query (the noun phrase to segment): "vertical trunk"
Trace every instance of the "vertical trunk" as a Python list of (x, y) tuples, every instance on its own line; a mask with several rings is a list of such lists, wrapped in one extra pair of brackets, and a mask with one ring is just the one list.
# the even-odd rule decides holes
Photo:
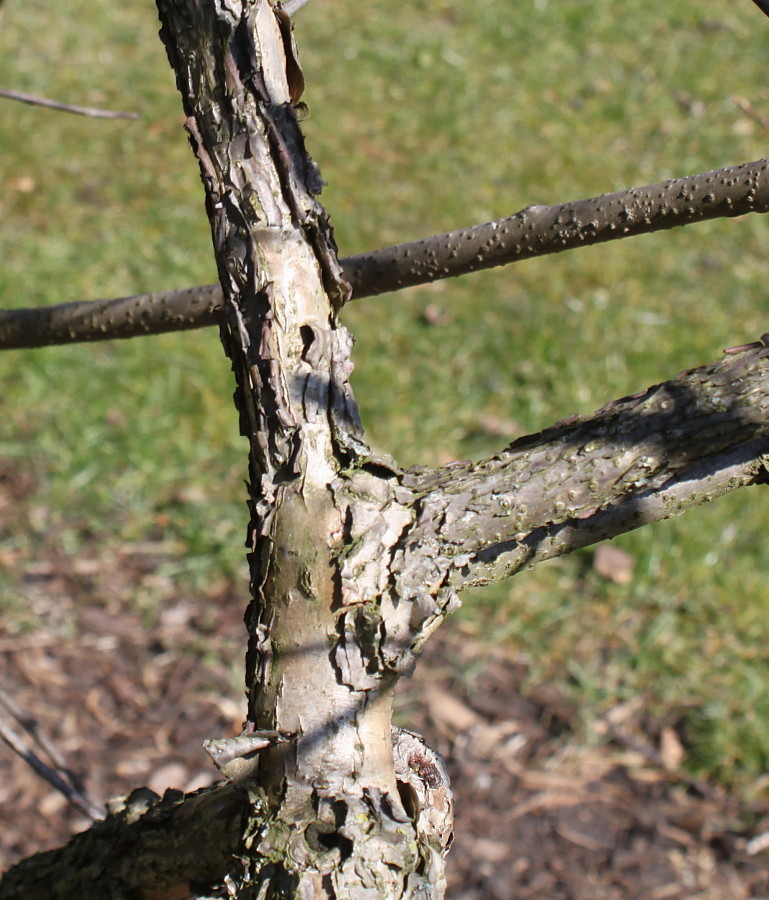
[(184, 101), (190, 140), (200, 165), (224, 297), (223, 339), (235, 373), (242, 432), (250, 441), (250, 521), (248, 542), (252, 599), (246, 618), (250, 638), (247, 659), (248, 731), (280, 731), (284, 740), (262, 752), (257, 772), (247, 779), (254, 816), (243, 848), (244, 871), (236, 882), (239, 896), (366, 898), (441, 895), (441, 853), (418, 840), (415, 823), (401, 801), (394, 770), (389, 717), (395, 673), (379, 663), (376, 652), (382, 624), (380, 606), (345, 590), (340, 560), (351, 533), (351, 500), (359, 481), (377, 482), (373, 491), (392, 501), (391, 475), (381, 478), (362, 472), (367, 452), (349, 382), (351, 340), (335, 316), (346, 294), (327, 217), (315, 199), (323, 182), (306, 152), (293, 108), (302, 84), (287, 18), (264, 0), (158, 0), (164, 41)]

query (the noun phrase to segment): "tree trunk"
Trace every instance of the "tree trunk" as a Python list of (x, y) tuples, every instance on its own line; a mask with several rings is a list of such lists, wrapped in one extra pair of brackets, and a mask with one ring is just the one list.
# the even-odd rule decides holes
[(388, 501), (394, 490), (394, 472), (378, 477), (365, 472), (369, 456), (349, 382), (351, 340), (336, 315), (350, 291), (340, 271), (328, 218), (315, 199), (323, 182), (306, 152), (294, 109), (303, 85), (287, 16), (263, 0), (214, 4), (201, 0), (160, 0), (161, 32), (183, 98), (192, 146), (200, 163), (224, 300), (224, 343), (234, 365), (242, 432), (250, 442), (250, 520), (248, 541), (252, 600), (245, 618), (250, 638), (247, 658), (248, 736), (272, 735), (252, 773), (244, 766), (252, 806), (242, 874), (234, 877), (239, 896), (361, 898), (441, 895), (442, 849), (419, 835), (411, 813), (405, 809), (396, 782), (391, 737), (391, 702), (397, 671), (381, 663), (378, 654), (387, 626), (376, 597), (349, 590), (342, 577), (342, 559), (357, 525), (356, 499), (363, 509)]
[(149, 899), (221, 896), (248, 898), (440, 898), (444, 887), (443, 859), (451, 838), (451, 800), (444, 766), (413, 734), (391, 730), (392, 693), (397, 679), (411, 670), (420, 647), (454, 607), (461, 588), (500, 578), (554, 555), (682, 511), (737, 487), (766, 481), (769, 348), (764, 340), (731, 350), (723, 360), (609, 405), (589, 419), (569, 420), (518, 442), (482, 462), (402, 472), (392, 460), (375, 457), (366, 446), (349, 380), (351, 339), (336, 317), (348, 294), (327, 217), (316, 199), (323, 181), (306, 152), (294, 109), (303, 85), (287, 17), (264, 0), (158, 0), (165, 43), (184, 103), (190, 141), (200, 165), (222, 290), (222, 339), (233, 366), (242, 432), (249, 442), (249, 556), (252, 600), (246, 614), (248, 648), (246, 657), (247, 723), (241, 737), (209, 742), (209, 752), (231, 782), (184, 798), (171, 791), (162, 800), (141, 791), (65, 848), (25, 860), (0, 881), (0, 898), (77, 897)]

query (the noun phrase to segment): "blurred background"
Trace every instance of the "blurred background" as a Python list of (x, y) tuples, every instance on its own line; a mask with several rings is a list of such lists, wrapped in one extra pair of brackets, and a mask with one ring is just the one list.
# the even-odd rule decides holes
[[(600, 0), (415, 0), (411, 3), (314, 0), (296, 16), (296, 34), (307, 83), (307, 144), (329, 185), (324, 193), (342, 256), (512, 214), (527, 205), (563, 202), (760, 158), (767, 152), (769, 98), (766, 74), (769, 23), (748, 0), (654, 0), (632, 5)], [(89, 623), (129, 621), (162, 643), (175, 628), (190, 652), (214, 657), (233, 698), (222, 722), (242, 717), (239, 619), (248, 594), (244, 558), (246, 445), (238, 436), (230, 373), (214, 329), (164, 336), (0, 354), (0, 649), (8, 666), (19, 666), (16, 649), (82, 641)], [(356, 337), (354, 386), (371, 443), (406, 465), (440, 463), (492, 454), (517, 437), (673, 376), (767, 330), (767, 220), (752, 215), (577, 251), (351, 304), (342, 317)], [(632, 705), (678, 740), (684, 770), (754, 795), (765, 791), (769, 738), (769, 594), (765, 546), (769, 512), (765, 490), (752, 489), (611, 543), (617, 554), (590, 549), (465, 597), (463, 610), (445, 628), (493, 645), (523, 668), (521, 686), (548, 683), (576, 705), (572, 727), (597, 742), (607, 711)], [(8, 0), (0, 9), (0, 86), (78, 104), (137, 112), (140, 120), (104, 122), (0, 100), (0, 307), (13, 308), (134, 294), (216, 281), (197, 166), (186, 144), (180, 107), (151, 2)], [(216, 642), (223, 608), (235, 624)]]

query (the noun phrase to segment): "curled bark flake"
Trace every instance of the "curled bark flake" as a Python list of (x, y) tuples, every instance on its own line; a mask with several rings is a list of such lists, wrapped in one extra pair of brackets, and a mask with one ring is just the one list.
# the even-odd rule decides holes
[(352, 342), (347, 330), (340, 326), (331, 329), (308, 323), (300, 327), (302, 345), (301, 360), (297, 374), (295, 394), (301, 403), (306, 420), (309, 424), (320, 421), (329, 422), (334, 451), (340, 460), (354, 460), (370, 453), (365, 441), (357, 404), (349, 380), (353, 367), (349, 357)]
[(306, 364), (303, 368), (303, 384), (301, 400), (307, 422), (312, 423), (326, 416), (329, 407), (330, 357), (327, 337), (329, 333), (326, 329), (321, 329), (307, 323), (301, 329), (304, 348), (301, 359)]
[(393, 752), (397, 777), (404, 797), (404, 805), (414, 818), (418, 833), (424, 842), (431, 846), (444, 856), (448, 853), (453, 839), (454, 802), (446, 763), (438, 752), (428, 746), (419, 734), (399, 728), (393, 728), (392, 733)]
[(383, 667), (379, 660), (380, 654), (381, 634), (383, 626), (382, 617), (376, 609), (357, 605), (343, 611), (339, 619), (340, 636), (334, 655), (342, 683), (357, 691), (375, 690), (380, 686)]
[(374, 464), (377, 474), (361, 468), (337, 480), (333, 486), (337, 500), (344, 510), (345, 530), (341, 536), (340, 569), (340, 635), (335, 658), (343, 680), (356, 688), (367, 690), (375, 686), (376, 679), (385, 673), (407, 674), (413, 667), (419, 650), (447, 614), (459, 607), (456, 592), (446, 586), (448, 568), (440, 553), (433, 557), (430, 551), (435, 541), (413, 542), (410, 535), (418, 520), (420, 501), (416, 495), (401, 483), (398, 473)]
[(404, 492), (397, 499), (395, 495), (397, 482), (393, 477), (383, 478), (362, 469), (358, 469), (334, 482), (333, 489), (338, 501), (344, 507), (347, 526), (341, 558), (342, 604), (348, 606), (353, 604), (374, 602), (385, 591), (389, 576), (386, 560), (390, 550), (401, 538), (405, 528), (413, 521), (414, 515), (410, 505), (414, 498)]
[(298, 104), (304, 92), (305, 84), (304, 75), (298, 57), (298, 52), (293, 33), (293, 24), (289, 16), (283, 9), (276, 7), (274, 11), (278, 21), (283, 42), (286, 62), (286, 73), (291, 101), (294, 106)]
[(341, 456), (348, 459), (356, 459), (368, 456), (370, 452), (363, 436), (363, 429), (358, 408), (349, 379), (354, 368), (351, 357), (353, 340), (348, 330), (340, 326), (331, 331), (332, 340), (331, 363), (331, 427), (336, 446)]
[(257, 770), (259, 753), (268, 747), (291, 740), (292, 736), (273, 730), (269, 731), (263, 730), (244, 733), (235, 737), (203, 741), (203, 747), (221, 773), (230, 780), (239, 781), (254, 777)]
[[(436, 539), (420, 538), (420, 542), (400, 547), (394, 553), (391, 568), (391, 587), (382, 598), (382, 613), (388, 625), (382, 647), (382, 657), (388, 669), (401, 674), (410, 673), (424, 644), (449, 614), (457, 610), (461, 604), (457, 593), (449, 582), (449, 574), (459, 562), (447, 559), (444, 545)], [(463, 555), (460, 560), (470, 559), (469, 555)]]

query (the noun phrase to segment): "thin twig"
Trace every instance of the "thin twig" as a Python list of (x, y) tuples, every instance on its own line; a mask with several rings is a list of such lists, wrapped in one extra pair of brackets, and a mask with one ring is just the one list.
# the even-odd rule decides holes
[(769, 119), (757, 111), (747, 98), (736, 96), (733, 99), (735, 103), (745, 114), (749, 118), (758, 124), (764, 129), (769, 130)]
[(136, 113), (113, 111), (69, 104), (20, 92), (0, 89), (0, 97), (38, 106), (95, 118), (114, 119), (127, 119), (136, 120), (140, 116)]
[(49, 738), (39, 728), (37, 721), (25, 713), (12, 697), (0, 687), (0, 707), (4, 707), (9, 714), (33, 739), (43, 752), (47, 754), (57, 769), (68, 771), (66, 761), (61, 753)]
[[(104, 817), (104, 812), (83, 795), (74, 783), (68, 771), (62, 755), (49, 739), (39, 731), (36, 721), (24, 713), (12, 699), (0, 689), (0, 739), (33, 769), (35, 773), (57, 790), (81, 813), (94, 821)], [(10, 723), (10, 718), (16, 721), (50, 757), (59, 770), (67, 774), (67, 778), (47, 765), (34, 751)]]

